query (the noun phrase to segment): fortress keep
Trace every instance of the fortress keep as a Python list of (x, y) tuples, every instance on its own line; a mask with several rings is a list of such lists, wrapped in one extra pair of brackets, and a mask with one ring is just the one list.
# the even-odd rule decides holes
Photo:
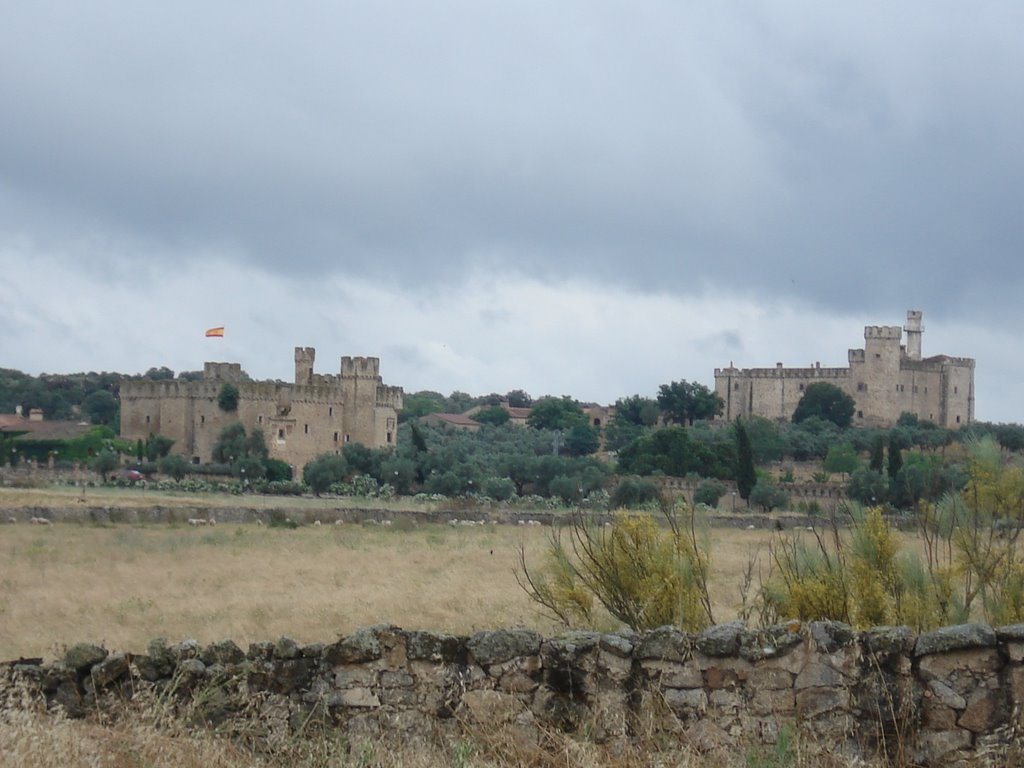
[[(214, 443), (224, 427), (238, 420), (247, 430), (260, 429), (264, 433), (270, 457), (287, 462), (299, 473), (305, 464), (322, 453), (339, 453), (346, 443), (359, 443), (372, 448), (394, 446), (397, 433), (397, 413), (402, 407), (402, 388), (382, 384), (377, 357), (342, 357), (339, 375), (314, 374), (315, 348), (295, 347), (295, 383), (250, 380), (237, 363), (206, 362), (201, 381), (124, 381), (121, 386), (121, 438), (145, 440), (150, 434), (160, 434), (175, 440), (172, 450), (197, 463), (210, 461)], [(221, 411), (217, 399), (223, 385), (229, 382), (238, 387), (239, 400), (236, 412)]]
[[(855, 401), (853, 426), (892, 426), (904, 411), (947, 428), (954, 428), (974, 421), (974, 359), (941, 355), (922, 358), (922, 312), (910, 309), (905, 326), (867, 326), (864, 330), (865, 347), (848, 351), (848, 366), (844, 368), (822, 368), (818, 363), (808, 368), (787, 368), (778, 362), (775, 368), (736, 369), (733, 365), (715, 370), (715, 390), (725, 403), (723, 418), (730, 421), (740, 417), (758, 416), (775, 420), (789, 421), (807, 386), (820, 381), (829, 382), (849, 394)], [(901, 343), (905, 331), (906, 344)]]

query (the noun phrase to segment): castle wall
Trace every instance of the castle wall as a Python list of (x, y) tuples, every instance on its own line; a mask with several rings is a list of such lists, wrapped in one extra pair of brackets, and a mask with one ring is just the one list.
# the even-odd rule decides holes
[(902, 329), (898, 326), (869, 326), (864, 329), (865, 348), (848, 350), (848, 368), (786, 368), (780, 363), (774, 368), (737, 369), (733, 366), (715, 370), (715, 389), (725, 404), (722, 418), (730, 422), (739, 417), (758, 416), (772, 420), (789, 421), (807, 385), (816, 380), (832, 383), (850, 395), (855, 401), (854, 426), (892, 426), (905, 411), (949, 429), (974, 421), (974, 359), (942, 356), (921, 359), (921, 312), (911, 310), (908, 315), (907, 347), (902, 346)]
[[(172, 449), (193, 461), (210, 462), (214, 444), (225, 426), (240, 421), (249, 433), (255, 428), (263, 431), (270, 457), (287, 462), (296, 472), (321, 453), (338, 453), (348, 441), (376, 448), (395, 445), (397, 434), (397, 412), (402, 406), (402, 388), (382, 385), (377, 358), (343, 358), (340, 376), (315, 374), (312, 367), (316, 351), (312, 348), (295, 348), (296, 384), (248, 380), (237, 364), (206, 363), (203, 380), (195, 382), (172, 381), (168, 382), (131, 381), (121, 386), (122, 420), (121, 436), (127, 439), (144, 439), (151, 434), (162, 434), (176, 441)], [(233, 382), (240, 392), (237, 412), (222, 412), (216, 399), (225, 381)]]

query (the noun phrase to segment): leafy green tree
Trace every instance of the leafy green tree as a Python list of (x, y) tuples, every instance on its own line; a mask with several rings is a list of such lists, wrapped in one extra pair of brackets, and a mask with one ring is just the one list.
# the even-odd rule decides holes
[(629, 422), (621, 421), (615, 417), (605, 428), (606, 447), (610, 451), (619, 451), (626, 446), (646, 433), (649, 429)]
[(452, 413), (462, 413), (478, 404), (478, 399), (464, 392), (456, 390), (452, 392), (446, 400), (446, 404), (445, 412)]
[(119, 457), (113, 451), (107, 450), (103, 450), (93, 458), (91, 465), (92, 470), (99, 474), (103, 482), (106, 482), (108, 475), (116, 469), (120, 464)]
[(186, 458), (179, 454), (170, 454), (160, 459), (158, 463), (158, 467), (161, 474), (171, 477), (176, 481), (180, 482), (188, 473), (190, 469), (190, 465)]
[(615, 413), (613, 421), (643, 427), (652, 427), (657, 423), (661, 410), (656, 400), (636, 394), (628, 397), (618, 399), (615, 404)]
[(382, 468), (384, 461), (390, 457), (390, 452), (386, 449), (373, 449), (358, 443), (349, 443), (344, 446), (342, 453), (350, 470), (354, 474), (360, 474), (372, 477), (379, 481), (383, 480)]
[(348, 474), (349, 468), (344, 456), (336, 454), (323, 454), (306, 464), (303, 470), (303, 480), (313, 491), (315, 495), (319, 496), (330, 488), (332, 484), (344, 482)]
[(510, 390), (506, 395), (506, 399), (510, 407), (530, 407), (533, 401), (530, 395), (522, 389)]
[(217, 399), (218, 406), (223, 412), (231, 413), (237, 411), (240, 395), (237, 386), (230, 382), (225, 382), (222, 386), (218, 394)]
[(243, 425), (239, 422), (234, 422), (223, 428), (213, 446), (212, 455), (214, 461), (225, 464), (232, 464), (243, 458), (256, 458), (262, 460), (268, 457), (268, 453), (263, 432), (257, 428), (253, 429), (251, 434), (247, 434)]
[(862, 504), (872, 506), (885, 503), (889, 495), (890, 485), (887, 479), (882, 473), (869, 468), (861, 468), (853, 472), (847, 485), (847, 492), (850, 498)]
[(793, 423), (799, 423), (811, 417), (818, 417), (831, 422), (841, 428), (849, 427), (855, 410), (855, 404), (853, 398), (835, 385), (827, 382), (816, 382), (808, 385), (795, 410), (792, 419)]
[(753, 458), (753, 453), (745, 425), (741, 419), (737, 419), (734, 426), (736, 443), (736, 475), (737, 490), (741, 498), (749, 504), (751, 493), (757, 482), (757, 478)]
[(496, 405), (483, 408), (471, 417), (480, 424), (488, 424), (494, 426), (502, 426), (508, 423), (510, 419), (509, 413), (506, 409)]
[(264, 477), (266, 472), (266, 468), (264, 462), (264, 458), (257, 455), (248, 455), (236, 459), (232, 466), (232, 475), (241, 480), (244, 485)]
[(661, 500), (661, 494), (659, 486), (652, 481), (633, 477), (623, 477), (612, 492), (610, 503), (614, 509), (626, 509), (640, 506), (652, 502), (657, 502)]
[(782, 459), (785, 454), (786, 442), (777, 424), (769, 419), (757, 416), (750, 416), (743, 421), (751, 446), (755, 463), (761, 465)]
[(722, 483), (712, 479), (706, 479), (697, 488), (694, 493), (694, 504), (703, 504), (710, 507), (716, 507), (720, 498), (726, 493), (726, 488)]
[(840, 473), (845, 476), (854, 472), (860, 465), (860, 458), (852, 446), (846, 443), (831, 446), (823, 463), (823, 468), (827, 471), (833, 473)]
[(416, 419), (429, 414), (443, 412), (445, 408), (445, 397), (439, 393), (432, 391), (422, 391), (414, 393), (403, 395), (403, 408), (399, 415), (399, 421), (404, 422)]
[(704, 385), (682, 380), (660, 385), (657, 401), (669, 422), (680, 425), (692, 424), (698, 419), (710, 419), (724, 411), (724, 400)]
[(84, 398), (81, 405), (82, 413), (94, 424), (100, 424), (111, 425), (115, 420), (119, 411), (119, 404), (117, 400), (108, 390), (98, 390), (91, 393)]
[(527, 419), (527, 425), (533, 429), (548, 430), (567, 430), (579, 425), (588, 426), (589, 422), (579, 403), (566, 395), (560, 398), (552, 397), (545, 397), (535, 403)]
[(143, 375), (143, 379), (148, 379), (154, 381), (164, 381), (173, 380), (175, 376), (174, 371), (166, 366), (162, 366), (158, 368), (154, 367), (149, 368)]
[(277, 459), (266, 458), (263, 463), (265, 468), (264, 478), (270, 482), (278, 482), (291, 481), (293, 478), (293, 469), (287, 462)]
[(760, 478), (751, 491), (749, 497), (749, 504), (760, 507), (765, 513), (770, 513), (777, 508), (782, 508), (788, 505), (789, 501), (788, 495), (772, 483)]
[(594, 453), (600, 448), (599, 430), (586, 424), (577, 424), (570, 428), (565, 438), (564, 445), (567, 452), (573, 456), (586, 456)]
[(161, 435), (150, 434), (146, 442), (145, 450), (145, 454), (148, 461), (153, 462), (168, 455), (175, 441), (171, 438)]

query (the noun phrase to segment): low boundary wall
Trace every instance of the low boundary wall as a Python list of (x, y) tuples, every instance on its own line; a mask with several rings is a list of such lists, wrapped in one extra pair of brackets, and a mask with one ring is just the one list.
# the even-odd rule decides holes
[(144, 654), (114, 653), (93, 645), (77, 644), (55, 663), (29, 658), (0, 665), (0, 695), (19, 680), (51, 707), (76, 718), (149, 691), (223, 732), (251, 733), (255, 721), (263, 731), (312, 735), (318, 727), (337, 728), (349, 739), (378, 738), (384, 733), (406, 739), (435, 738), (471, 722), (485, 728), (510, 727), (523, 741), (538, 740), (544, 728), (580, 733), (600, 743), (657, 735), (704, 750), (775, 744), (782, 728), (793, 727), (823, 749), (856, 757), (886, 755), (925, 765), (943, 765), (1020, 748), (1024, 686), (1024, 624), (994, 629), (981, 623), (949, 627), (917, 636), (905, 627), (884, 627), (860, 633), (843, 624), (830, 622), (792, 623), (765, 629), (748, 629), (739, 621), (691, 634), (665, 627), (645, 634), (579, 632), (548, 639), (525, 629), (486, 631), (463, 637), (382, 626), (361, 629), (330, 644), (299, 645), (290, 639), (253, 643), (246, 652), (229, 640), (203, 647), (190, 640), (171, 645), (155, 639)]

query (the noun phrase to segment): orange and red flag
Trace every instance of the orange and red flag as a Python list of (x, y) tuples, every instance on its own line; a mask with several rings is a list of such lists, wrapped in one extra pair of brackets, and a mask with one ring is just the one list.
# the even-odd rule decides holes
[(223, 337), (225, 329), (223, 326), (208, 329), (205, 333), (205, 337)]

